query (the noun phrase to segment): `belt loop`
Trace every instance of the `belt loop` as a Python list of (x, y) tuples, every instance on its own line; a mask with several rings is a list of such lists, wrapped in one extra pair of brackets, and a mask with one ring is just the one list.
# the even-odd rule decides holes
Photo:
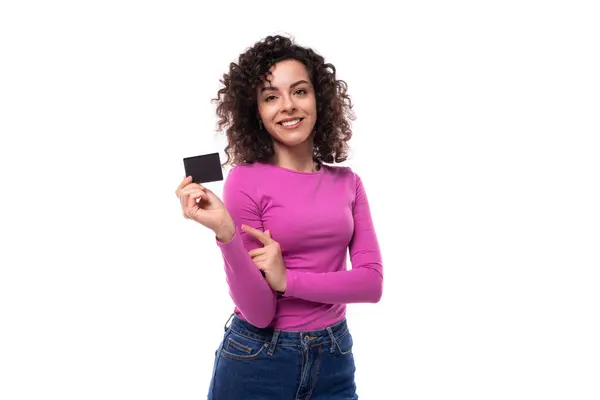
[(235, 312), (231, 314), (226, 322), (224, 326), (224, 331), (227, 331), (228, 328), (227, 325), (235, 314)]
[(274, 331), (270, 345), (267, 354), (271, 356), (273, 353), (277, 344), (278, 339), (280, 332), (280, 330), (274, 330)]
[(333, 353), (335, 349), (335, 346), (337, 346), (337, 341), (330, 327), (326, 327), (327, 331), (330, 337), (332, 342), (330, 350), (330, 353)]

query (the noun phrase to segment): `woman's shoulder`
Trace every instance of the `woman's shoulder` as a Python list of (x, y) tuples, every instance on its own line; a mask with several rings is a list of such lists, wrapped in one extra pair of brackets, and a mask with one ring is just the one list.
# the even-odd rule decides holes
[(230, 167), (225, 178), (225, 187), (232, 189), (241, 189), (249, 193), (256, 193), (257, 187), (260, 186), (264, 186), (266, 181), (267, 182), (275, 181), (272, 179), (272, 172), (261, 162), (256, 161), (250, 163), (248, 162), (236, 164)]
[(247, 202), (249, 198), (257, 202), (257, 187), (260, 180), (260, 174), (256, 172), (260, 167), (259, 165), (247, 163), (234, 164), (229, 168), (225, 175), (223, 190), (223, 197), (227, 205), (228, 204), (239, 203), (241, 204)]
[(261, 167), (260, 163), (256, 162), (248, 163), (242, 163), (236, 164), (230, 167), (227, 173), (227, 177), (234, 176), (247, 176), (254, 175)]
[[(252, 184), (255, 179), (262, 178), (264, 179), (266, 175), (272, 175), (274, 179), (284, 175), (280, 174), (284, 172), (287, 179), (293, 176), (288, 173), (293, 171), (280, 168), (274, 168), (270, 165), (257, 161), (250, 163), (242, 163), (232, 166), (227, 173), (227, 180), (229, 180), (241, 183)], [(334, 177), (337, 179), (346, 179), (354, 181), (359, 177), (354, 170), (349, 165), (331, 164), (320, 163), (321, 170), (317, 173), (301, 173), (298, 175), (313, 175), (317, 176), (323, 173)]]
[(347, 165), (329, 164), (322, 164), (322, 167), (326, 169), (330, 174), (340, 178), (351, 179), (353, 180), (356, 179), (357, 174), (352, 168), (352, 167)]

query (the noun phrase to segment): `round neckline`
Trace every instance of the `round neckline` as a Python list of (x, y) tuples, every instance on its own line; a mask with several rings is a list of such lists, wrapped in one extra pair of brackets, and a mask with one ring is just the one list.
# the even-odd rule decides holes
[(260, 164), (264, 166), (274, 168), (272, 169), (280, 170), (286, 172), (300, 175), (313, 176), (321, 175), (324, 171), (325, 169), (325, 165), (321, 163), (319, 165), (320, 167), (318, 171), (311, 172), (305, 171), (298, 171), (294, 170), (274, 164), (273, 164), (266, 162), (261, 161)]

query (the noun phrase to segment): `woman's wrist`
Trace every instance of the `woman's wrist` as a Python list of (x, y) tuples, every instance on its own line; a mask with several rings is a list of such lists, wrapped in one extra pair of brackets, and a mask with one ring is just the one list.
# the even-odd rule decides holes
[(229, 218), (220, 225), (214, 232), (217, 240), (223, 243), (227, 243), (231, 241), (235, 233), (235, 226), (232, 220)]

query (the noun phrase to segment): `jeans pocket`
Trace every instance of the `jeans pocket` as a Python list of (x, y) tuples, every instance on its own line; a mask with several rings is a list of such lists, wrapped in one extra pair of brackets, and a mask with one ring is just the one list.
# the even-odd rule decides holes
[(237, 360), (254, 360), (260, 358), (264, 353), (269, 345), (270, 344), (243, 336), (231, 330), (226, 336), (220, 354), (227, 358)]
[(343, 356), (351, 355), (352, 354), (353, 342), (352, 336), (348, 330), (343, 334), (343, 335), (336, 339), (337, 347), (337, 353)]

